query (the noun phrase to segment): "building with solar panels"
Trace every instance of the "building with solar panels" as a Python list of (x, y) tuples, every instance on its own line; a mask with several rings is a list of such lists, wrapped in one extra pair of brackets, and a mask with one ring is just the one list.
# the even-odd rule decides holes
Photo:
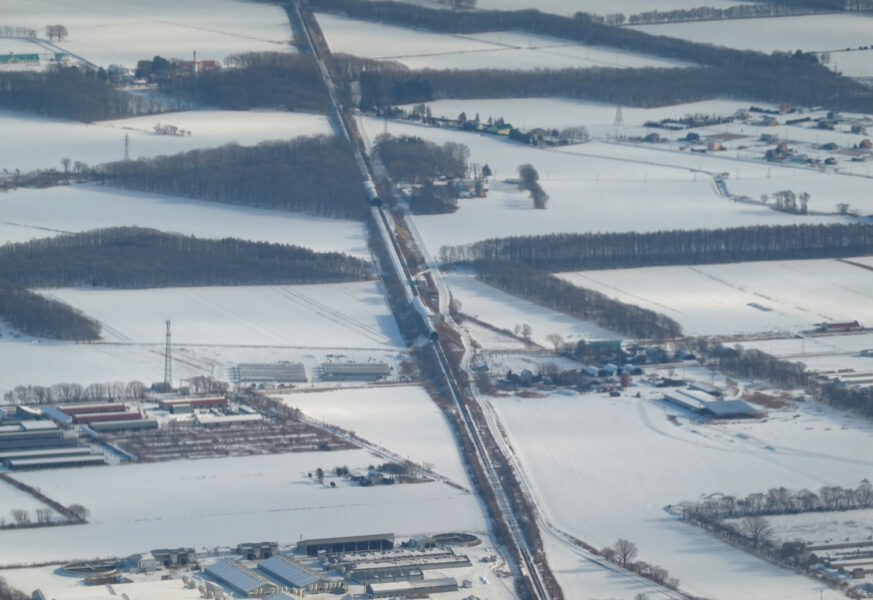
[(258, 564), (258, 570), (296, 594), (331, 592), (345, 592), (348, 586), (341, 580), (324, 578), (287, 557), (282, 555), (275, 555)]
[(211, 565), (205, 569), (206, 574), (225, 586), (246, 597), (261, 597), (273, 595), (281, 591), (281, 586), (271, 581), (256, 571), (247, 567), (235, 561), (224, 559)]

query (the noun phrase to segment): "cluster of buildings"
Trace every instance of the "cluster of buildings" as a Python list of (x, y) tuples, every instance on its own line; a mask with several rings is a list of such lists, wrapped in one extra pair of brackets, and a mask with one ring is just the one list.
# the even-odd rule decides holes
[(93, 404), (83, 403), (57, 404), (42, 407), (42, 412), (47, 416), (63, 427), (69, 427), (73, 425), (85, 425), (95, 431), (116, 431), (130, 429), (157, 428), (157, 422), (152, 419), (145, 419), (139, 409), (128, 408), (126, 404), (119, 402), (106, 402)]
[[(424, 571), (472, 566), (469, 557), (456, 554), (451, 548), (438, 546), (431, 538), (418, 538), (407, 547), (394, 549), (394, 534), (369, 535), (301, 540), (297, 545), (296, 555), (282, 554), (274, 543), (242, 544), (236, 548), (239, 557), (226, 557), (206, 567), (203, 572), (210, 578), (239, 595), (270, 600), (286, 600), (290, 597), (316, 593), (346, 593), (350, 584), (365, 585), (366, 594), (372, 598), (403, 597), (459, 590), (457, 579), (446, 577), (424, 578)], [(303, 564), (308, 559), (310, 566)]]
[(701, 385), (695, 385), (696, 390), (692, 388), (684, 389), (671, 389), (663, 393), (663, 400), (667, 403), (691, 412), (705, 419), (729, 419), (756, 418), (760, 416), (759, 411), (747, 403), (739, 399), (729, 400), (722, 400), (713, 394), (701, 389)]
[(105, 456), (80, 443), (77, 437), (69, 436), (53, 421), (42, 418), (39, 412), (26, 407), (18, 407), (12, 415), (0, 410), (0, 463), (11, 470), (19, 470), (102, 465), (106, 464)]

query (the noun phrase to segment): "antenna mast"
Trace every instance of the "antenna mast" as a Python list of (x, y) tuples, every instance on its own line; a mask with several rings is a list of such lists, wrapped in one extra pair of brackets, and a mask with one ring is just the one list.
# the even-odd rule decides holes
[(165, 355), (164, 378), (164, 384), (170, 389), (172, 389), (172, 367), (171, 344), (171, 320), (166, 320), (166, 336)]

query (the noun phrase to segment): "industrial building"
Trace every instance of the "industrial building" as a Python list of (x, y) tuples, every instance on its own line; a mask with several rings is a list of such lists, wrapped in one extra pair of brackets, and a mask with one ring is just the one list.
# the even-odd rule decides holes
[(200, 425), (209, 427), (233, 425), (237, 424), (259, 422), (264, 420), (263, 416), (259, 414), (236, 414), (226, 415), (222, 414), (218, 415), (211, 413), (196, 413), (194, 417), (195, 422)]
[(74, 438), (69, 438), (64, 436), (64, 432), (57, 430), (46, 430), (44, 431), (12, 431), (0, 432), (0, 451), (4, 451), (24, 449), (41, 449), (56, 448), (76, 446), (79, 442)]
[(242, 595), (246, 597), (260, 597), (269, 596), (280, 591), (280, 586), (252, 569), (246, 567), (238, 562), (227, 559), (223, 559), (206, 568), (205, 572), (211, 577)]
[(111, 412), (89, 413), (82, 413), (73, 415), (73, 422), (76, 424), (88, 424), (100, 422), (126, 421), (141, 420), (143, 416), (138, 412)]
[(472, 566), (469, 557), (455, 554), (451, 548), (431, 548), (427, 549), (408, 549), (379, 552), (352, 552), (329, 555), (325, 568), (336, 570), (348, 578), (353, 579), (362, 584), (423, 579), (423, 571), (427, 570), (466, 567)]
[(158, 422), (154, 419), (130, 419), (128, 420), (113, 420), (98, 422), (93, 422), (88, 424), (89, 428), (97, 432), (109, 432), (120, 431), (141, 430), (158, 429)]
[(279, 546), (277, 542), (249, 542), (237, 544), (236, 553), (243, 557), (244, 560), (259, 560), (269, 558), (279, 553)]
[(297, 594), (329, 592), (344, 592), (348, 586), (341, 580), (334, 580), (323, 578), (289, 558), (281, 555), (275, 555), (259, 563), (257, 569)]
[(458, 590), (458, 582), (453, 578), (441, 578), (437, 579), (414, 581), (408, 581), (388, 583), (374, 583), (366, 586), (366, 594), (372, 598), (381, 598), (414, 596), (419, 597), (432, 593), (451, 592)]
[(171, 549), (156, 549), (151, 551), (152, 556), (161, 563), (164, 567), (181, 567), (198, 563), (197, 554), (193, 548), (175, 548)]
[(92, 450), (88, 447), (80, 446), (75, 447), (40, 449), (33, 449), (13, 450), (0, 452), (0, 462), (16, 459), (57, 458), (61, 457), (82, 456), (92, 454)]
[(329, 362), (321, 365), (321, 379), (335, 381), (347, 381), (351, 380), (356, 381), (375, 381), (390, 376), (392, 372), (391, 366), (386, 363), (380, 362), (367, 362), (363, 363), (345, 362), (341, 363), (337, 362)]
[(664, 401), (707, 418), (719, 419), (742, 418), (752, 418), (758, 416), (758, 411), (752, 406), (741, 400), (719, 400), (710, 394), (697, 390), (676, 389), (665, 392), (663, 396)]
[(298, 542), (297, 549), (299, 553), (311, 556), (317, 556), (320, 551), (331, 553), (350, 552), (374, 550), (388, 550), (393, 548), (395, 536), (392, 532), (385, 534), (379, 534), (303, 540)]
[(222, 408), (227, 406), (227, 399), (222, 396), (218, 397), (194, 398), (181, 398), (163, 399), (159, 401), (160, 408), (172, 412), (173, 406), (181, 404), (187, 404), (195, 409)]
[(266, 383), (270, 382), (281, 383), (306, 383), (308, 379), (304, 365), (300, 363), (280, 362), (278, 363), (251, 363), (239, 364), (237, 368), (237, 376), (240, 383)]
[(50, 458), (32, 458), (10, 459), (5, 462), (11, 470), (23, 470), (93, 466), (106, 465), (106, 460), (103, 455), (93, 454), (88, 455)]

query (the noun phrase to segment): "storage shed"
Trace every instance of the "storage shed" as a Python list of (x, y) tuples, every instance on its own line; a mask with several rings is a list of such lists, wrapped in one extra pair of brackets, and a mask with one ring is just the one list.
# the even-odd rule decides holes
[(458, 591), (458, 582), (453, 578), (440, 578), (438, 579), (428, 579), (416, 581), (408, 581), (385, 583), (373, 583), (366, 586), (366, 594), (372, 598), (402, 597), (411, 596), (420, 596), (433, 593), (449, 592)]
[(253, 570), (235, 561), (223, 559), (206, 568), (205, 572), (214, 579), (238, 593), (246, 597), (262, 597), (271, 595), (280, 591), (280, 586)]

